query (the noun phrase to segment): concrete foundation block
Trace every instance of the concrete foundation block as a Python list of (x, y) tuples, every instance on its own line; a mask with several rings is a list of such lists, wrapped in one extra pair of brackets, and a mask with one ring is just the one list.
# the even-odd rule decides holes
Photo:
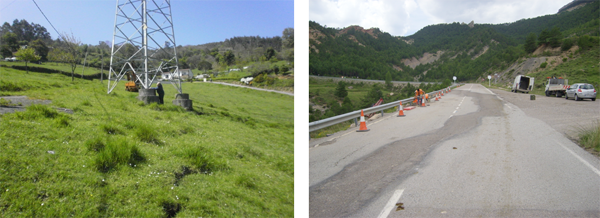
[(156, 93), (154, 89), (140, 89), (139, 92), (137, 99), (145, 103), (145, 104), (158, 103), (160, 102), (159, 98), (160, 97), (156, 96)]
[(180, 93), (182, 94), (176, 94), (176, 99), (172, 101), (174, 105), (180, 106), (184, 108), (189, 111), (190, 110), (192, 110), (192, 105), (193, 107), (192, 100), (189, 99), (189, 94), (185, 93)]

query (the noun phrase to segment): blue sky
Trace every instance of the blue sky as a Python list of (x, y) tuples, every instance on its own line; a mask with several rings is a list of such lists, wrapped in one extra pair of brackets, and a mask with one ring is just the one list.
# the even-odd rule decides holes
[[(266, 37), (281, 36), (284, 29), (288, 27), (294, 27), (294, 0), (174, 0), (171, 1), (175, 31), (177, 45), (195, 45), (221, 41), (237, 36), (257, 36)], [(111, 41), (114, 27), (116, 0), (35, 0), (39, 6), (59, 32), (71, 32), (85, 44), (97, 45), (99, 41)], [(15, 19), (23, 19), (46, 27), (54, 40), (57, 35), (31, 0), (0, 0), (0, 22), (12, 24)]]
[(496, 24), (512, 22), (525, 18), (534, 18), (540, 16), (557, 13), (560, 8), (574, 0), (346, 0), (342, 1), (336, 0), (309, 0), (309, 19), (323, 25), (342, 28), (352, 25), (358, 25), (365, 28), (376, 27), (395, 36), (409, 36), (426, 26), (443, 23), (463, 22), (468, 23), (472, 21), (476, 24), (486, 23), (491, 24)]

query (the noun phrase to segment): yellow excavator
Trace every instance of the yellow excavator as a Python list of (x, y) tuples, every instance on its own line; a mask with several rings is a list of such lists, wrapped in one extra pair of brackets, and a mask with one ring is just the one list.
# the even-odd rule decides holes
[(138, 92), (138, 91), (140, 88), (140, 84), (137, 80), (137, 77), (133, 71), (129, 71), (126, 73), (128, 82), (125, 85), (126, 91), (133, 92)]

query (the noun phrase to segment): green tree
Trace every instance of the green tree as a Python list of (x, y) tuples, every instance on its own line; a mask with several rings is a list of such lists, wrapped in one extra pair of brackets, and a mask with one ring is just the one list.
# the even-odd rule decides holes
[(572, 47), (573, 43), (573, 41), (569, 38), (565, 39), (564, 39), (562, 44), (561, 46), (561, 50), (564, 51), (568, 50)]
[(74, 72), (76, 68), (78, 63), (80, 62), (81, 56), (80, 58), (79, 47), (81, 43), (82, 42), (71, 33), (69, 36), (69, 34), (63, 33), (63, 41), (65, 48), (64, 52), (63, 60), (70, 65), (72, 73), (72, 81), (74, 81)]
[(367, 94), (367, 95), (362, 98), (362, 106), (363, 108), (370, 107), (375, 103), (381, 98), (383, 97), (383, 95), (381, 89), (378, 84), (373, 84), (372, 88), (371, 89)]
[(40, 56), (35, 54), (35, 50), (32, 48), (26, 48), (24, 49), (20, 49), (16, 52), (16, 56), (21, 60), (25, 61), (26, 68), (26, 72), (28, 73), (28, 69), (27, 66), (28, 62), (34, 61), (38, 61), (41, 57)]
[(559, 28), (555, 26), (555, 27), (552, 28), (549, 35), (548, 43), (551, 47), (555, 48), (560, 46), (561, 45), (562, 35)]
[(338, 85), (334, 94), (337, 97), (341, 99), (345, 98), (348, 95), (348, 91), (346, 90), (345, 83), (342, 81), (340, 81), (339, 80)]
[(49, 50), (49, 49), (46, 45), (41, 39), (37, 39), (37, 40), (32, 41), (29, 43), (29, 47), (33, 48), (36, 52), (36, 53), (40, 55), (42, 61), (46, 61), (48, 60), (47, 58)]
[(354, 108), (354, 107), (351, 101), (348, 96), (346, 96), (343, 101), (342, 104), (342, 114), (345, 113), (352, 112)]
[(294, 28), (287, 28), (285, 29), (284, 29), (282, 37), (282, 44), (284, 48), (294, 48)]
[(223, 55), (223, 60), (222, 60), (226, 66), (230, 66), (230, 65), (234, 64), (235, 60), (235, 56), (231, 50), (227, 50)]
[(392, 81), (392, 77), (390, 72), (387, 72), (385, 76), (385, 84), (388, 89), (392, 88), (392, 84), (393, 85), (391, 81)]
[(527, 36), (525, 43), (524, 48), (527, 53), (531, 53), (535, 51), (537, 47), (536, 44), (536, 34), (532, 32)]
[(209, 62), (205, 60), (203, 60), (199, 62), (198, 67), (199, 65), (198, 70), (202, 70), (206, 73), (207, 70), (212, 70), (212, 64)]
[(13, 53), (8, 45), (0, 45), (0, 54), (4, 57), (12, 57), (12, 53)]
[(592, 44), (592, 43), (589, 36), (588, 35), (584, 35), (578, 38), (577, 44), (581, 50), (586, 50), (593, 45)]
[(265, 54), (264, 55), (267, 61), (271, 59), (271, 58), (275, 56), (275, 50), (271, 47), (269, 47), (265, 52)]
[(18, 51), (19, 47), (18, 37), (15, 33), (9, 32), (5, 34), (4, 34), (1, 39), (3, 45), (7, 45), (12, 52)]
[(550, 37), (550, 32), (546, 29), (544, 30), (543, 30), (540, 34), (538, 38), (538, 46), (540, 46), (547, 43), (547, 41)]

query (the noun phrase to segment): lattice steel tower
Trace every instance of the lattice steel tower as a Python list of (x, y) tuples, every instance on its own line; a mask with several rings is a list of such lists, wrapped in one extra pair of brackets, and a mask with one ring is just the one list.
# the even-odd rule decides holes
[[(111, 60), (108, 84), (108, 93), (112, 92), (119, 82), (126, 74), (139, 85), (141, 89), (146, 89), (150, 88), (152, 84), (163, 71), (173, 72), (176, 76), (179, 73), (176, 49), (177, 45), (175, 39), (170, 0), (126, 0), (121, 3), (117, 0), (114, 30), (112, 43)], [(179, 93), (182, 93), (181, 86), (181, 80), (177, 76), (177, 80), (172, 82)]]

